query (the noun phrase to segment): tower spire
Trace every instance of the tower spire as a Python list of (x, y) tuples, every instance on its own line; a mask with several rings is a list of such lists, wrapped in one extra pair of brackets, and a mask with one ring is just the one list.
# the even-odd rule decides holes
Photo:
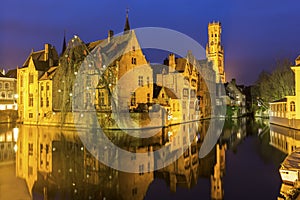
[(128, 32), (130, 29), (129, 21), (128, 16), (129, 10), (127, 7), (126, 12), (126, 20), (124, 28), (124, 33)]
[(62, 50), (61, 55), (63, 55), (64, 51), (65, 53), (66, 47), (66, 32), (64, 29), (64, 36)]

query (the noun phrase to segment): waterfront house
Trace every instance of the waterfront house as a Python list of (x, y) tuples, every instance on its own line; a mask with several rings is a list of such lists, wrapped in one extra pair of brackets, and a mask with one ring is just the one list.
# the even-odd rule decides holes
[(295, 61), (295, 65), (291, 67), (295, 75), (295, 95), (293, 96), (286, 96), (285, 98), (271, 102), (270, 105), (270, 114), (269, 112), (270, 119), (270, 123), (279, 125), (289, 127), (289, 128), (300, 129), (300, 110), (298, 106), (300, 106), (300, 57), (299, 55)]

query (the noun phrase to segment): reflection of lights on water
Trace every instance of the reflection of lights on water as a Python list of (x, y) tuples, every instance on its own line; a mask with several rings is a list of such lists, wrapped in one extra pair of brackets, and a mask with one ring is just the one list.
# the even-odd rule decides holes
[(168, 131), (168, 138), (170, 138), (173, 134), (171, 131)]
[(0, 142), (4, 142), (5, 140), (5, 134), (4, 133), (0, 135)]
[(13, 150), (14, 148), (14, 152), (17, 152), (18, 148), (17, 144), (15, 144)]
[(261, 134), (262, 130), (260, 127), (258, 130), (258, 135)]
[(237, 134), (237, 138), (240, 139), (241, 137), (241, 133), (239, 131)]
[(15, 127), (14, 129), (13, 127), (13, 136), (15, 143), (17, 141), (19, 132), (19, 128)]
[(10, 132), (11, 133), (7, 133), (6, 137), (6, 141), (11, 142), (12, 140), (12, 133)]

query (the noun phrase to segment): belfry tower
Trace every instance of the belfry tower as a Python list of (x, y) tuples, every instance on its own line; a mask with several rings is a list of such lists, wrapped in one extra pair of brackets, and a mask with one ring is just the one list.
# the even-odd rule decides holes
[(212, 61), (213, 65), (213, 69), (215, 70), (216, 74), (216, 82), (219, 83), (225, 83), (225, 79), (224, 62), (224, 50), (222, 45), (221, 44), (221, 35), (222, 31), (221, 24), (220, 22), (213, 22), (208, 24), (208, 43), (206, 46), (206, 55), (209, 61)]

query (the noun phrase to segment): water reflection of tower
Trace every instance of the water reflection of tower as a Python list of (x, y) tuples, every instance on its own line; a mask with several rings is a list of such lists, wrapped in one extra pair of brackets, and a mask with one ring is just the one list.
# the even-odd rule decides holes
[(198, 153), (197, 143), (195, 139), (194, 140), (195, 135), (191, 133), (195, 128), (195, 123), (190, 123), (180, 126), (174, 126), (167, 131), (172, 133), (170, 138), (169, 136), (169, 141), (165, 145), (165, 149), (167, 149), (161, 157), (165, 156), (164, 159), (168, 159), (169, 155), (174, 155), (179, 152), (183, 151), (180, 157), (176, 160), (167, 166), (157, 171), (156, 175), (166, 180), (169, 185), (172, 192), (176, 192), (178, 186), (183, 187), (190, 188), (197, 183), (199, 162)]
[(216, 146), (216, 163), (214, 166), (214, 172), (212, 176), (211, 174), (211, 198), (214, 199), (223, 199), (224, 193), (223, 187), (223, 183), (222, 179), (225, 169), (225, 155), (226, 145), (221, 145), (221, 147), (218, 143)]

